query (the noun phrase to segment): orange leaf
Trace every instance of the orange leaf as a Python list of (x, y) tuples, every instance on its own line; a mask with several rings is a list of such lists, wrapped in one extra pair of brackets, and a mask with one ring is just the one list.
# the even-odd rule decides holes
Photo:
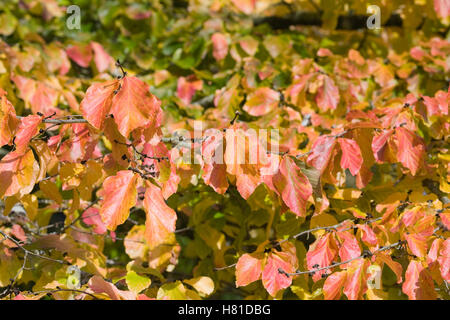
[[(337, 252), (336, 242), (332, 233), (327, 233), (317, 240), (310, 248), (306, 256), (307, 258), (307, 262), (308, 270), (313, 270), (319, 268), (326, 267), (332, 264), (333, 260), (336, 256)], [(328, 270), (321, 270), (315, 272), (313, 276), (313, 280), (317, 281), (321, 279), (322, 274), (328, 274), (331, 272)]]
[(354, 140), (343, 138), (339, 138), (338, 141), (341, 147), (342, 155), (340, 164), (343, 169), (348, 169), (354, 177), (358, 173), (363, 163), (363, 159), (361, 153), (361, 151), (358, 145)]
[(402, 165), (410, 170), (412, 175), (415, 176), (423, 160), (425, 153), (425, 147), (421, 139), (408, 129), (399, 126), (396, 130), (396, 138), (398, 142), (398, 150), (397, 157), (398, 161), (402, 163)]
[(275, 109), (278, 105), (279, 99), (280, 97), (278, 92), (271, 89), (267, 87), (263, 87), (257, 89), (253, 92), (249, 94), (246, 102), (243, 108), (248, 113), (253, 116), (261, 116), (266, 114), (270, 112)]
[(347, 296), (349, 300), (355, 300), (362, 299), (363, 295), (367, 289), (367, 279), (368, 277), (367, 270), (369, 263), (369, 261), (365, 259), (358, 259), (351, 262), (347, 270), (347, 276), (343, 292)]
[(431, 276), (428, 270), (423, 266), (421, 262), (413, 260), (409, 264), (407, 270), (405, 274), (405, 280), (402, 286), (402, 291), (408, 295), (409, 299), (414, 300), (434, 300), (438, 297), (434, 289), (434, 284)]
[(326, 300), (338, 300), (341, 296), (342, 289), (346, 280), (347, 275), (347, 271), (342, 271), (340, 272), (336, 272), (327, 277), (324, 284), (323, 288), (324, 298)]
[(237, 287), (241, 286), (245, 286), (251, 283), (260, 279), (262, 272), (263, 264), (263, 260), (264, 256), (260, 253), (253, 253), (251, 254), (245, 254), (240, 257), (236, 265), (236, 285)]
[(18, 194), (22, 196), (31, 192), (35, 184), (39, 171), (39, 166), (34, 157), (32, 150), (29, 148), (24, 151), (22, 150), (17, 150), (9, 153), (0, 160), (0, 198)]
[(6, 97), (6, 92), (0, 88), (0, 146), (2, 146), (10, 143), (13, 137), (18, 125), (20, 121), (16, 116), (16, 113), (14, 107), (11, 103)]
[(145, 236), (151, 250), (152, 249), (165, 242), (168, 238), (175, 230), (177, 217), (175, 211), (165, 203), (161, 190), (156, 186), (152, 184), (148, 184), (145, 194), (144, 202), (143, 202), (146, 213)]
[(270, 253), (267, 259), (267, 262), (264, 268), (262, 275), (262, 281), (263, 285), (271, 296), (275, 296), (279, 290), (285, 289), (291, 285), (292, 281), (292, 277), (291, 277), (279, 272), (281, 268), (284, 272), (291, 273), (295, 272), (295, 267), (292, 263), (292, 258), (290, 254), (286, 252), (277, 252), (275, 253)]
[(278, 172), (271, 178), (274, 186), (286, 205), (288, 206), (290, 210), (299, 216), (306, 216), (306, 206), (308, 198), (312, 195), (312, 187), (306, 176), (302, 172), (300, 169), (288, 155), (281, 160)]
[(129, 215), (129, 211), (136, 203), (136, 198), (137, 194), (136, 187), (136, 181), (138, 176), (131, 171), (127, 170), (117, 172), (116, 176), (111, 176), (105, 179), (103, 183), (103, 202), (100, 211), (100, 215), (103, 221), (109, 230), (115, 230), (117, 226), (125, 222)]

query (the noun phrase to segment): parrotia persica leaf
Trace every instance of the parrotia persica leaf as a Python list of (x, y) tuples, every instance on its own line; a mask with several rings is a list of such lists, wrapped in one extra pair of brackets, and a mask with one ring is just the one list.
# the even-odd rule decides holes
[(361, 151), (358, 145), (354, 140), (343, 138), (337, 138), (340, 145), (342, 152), (341, 162), (340, 162), (342, 169), (348, 169), (354, 177), (359, 171), (363, 163), (363, 159), (361, 153)]
[(13, 137), (18, 125), (20, 121), (16, 116), (16, 113), (14, 107), (11, 103), (6, 97), (6, 92), (0, 88), (0, 146), (2, 146), (10, 143)]
[(325, 300), (337, 300), (341, 297), (342, 291), (342, 289), (346, 280), (347, 275), (347, 271), (343, 271), (339, 272), (336, 272), (327, 277), (324, 284), (323, 288), (324, 296)]
[(299, 216), (303, 217), (306, 216), (306, 206), (308, 198), (312, 195), (312, 187), (308, 180), (301, 170), (289, 156), (285, 156), (280, 162), (279, 171), (271, 178), (274, 186), (286, 205), (288, 206), (290, 210)]
[(408, 295), (409, 299), (414, 300), (435, 300), (437, 296), (434, 288), (434, 284), (431, 276), (427, 268), (424, 267), (420, 261), (411, 260), (406, 271), (405, 276), (405, 281), (403, 282), (402, 289), (404, 293)]
[(149, 183), (146, 190), (143, 203), (146, 214), (145, 233), (145, 237), (151, 250), (160, 244), (164, 243), (175, 230), (177, 217), (175, 211), (166, 204), (160, 188), (154, 185)]
[[(327, 266), (331, 265), (336, 256), (338, 251), (335, 239), (333, 233), (327, 233), (315, 242), (307, 253), (307, 262), (308, 270), (313, 270), (317, 268), (327, 267)], [(329, 270), (321, 270), (314, 273), (313, 278), (314, 281), (317, 281), (321, 279), (322, 274), (329, 274)]]
[(245, 104), (243, 108), (248, 114), (255, 116), (262, 116), (266, 114), (275, 109), (278, 105), (280, 94), (276, 91), (266, 87), (257, 89), (249, 95)]
[(106, 116), (112, 114), (120, 132), (124, 137), (128, 137), (133, 130), (140, 128), (156, 128), (160, 126), (161, 117), (160, 100), (150, 93), (148, 85), (142, 81), (135, 77), (129, 77), (127, 76), (119, 80), (113, 80), (102, 83), (96, 83), (89, 87), (83, 100), (80, 105), (83, 115), (91, 125), (98, 129), (102, 129)]
[(331, 156), (336, 140), (334, 137), (324, 135), (319, 137), (314, 143), (311, 149), (311, 153), (309, 155), (307, 160), (309, 165), (313, 166), (320, 171), (323, 172), (327, 166)]
[(360, 259), (356, 259), (349, 263), (349, 267), (347, 269), (347, 277), (345, 283), (343, 292), (347, 296), (349, 300), (357, 300), (362, 299), (363, 295), (367, 289), (367, 282), (368, 276), (367, 269), (370, 264), (368, 260), (362, 258)]
[(398, 144), (398, 153), (397, 155), (398, 161), (402, 163), (404, 167), (410, 169), (412, 175), (415, 176), (423, 160), (425, 153), (425, 147), (421, 139), (408, 129), (401, 127), (397, 128), (395, 133)]
[(251, 283), (260, 279), (262, 272), (264, 256), (262, 253), (253, 253), (251, 254), (245, 254), (240, 257), (236, 265), (236, 285), (237, 287), (241, 286), (245, 286)]
[(127, 170), (117, 172), (116, 176), (111, 176), (105, 179), (103, 183), (103, 201), (100, 210), (100, 215), (103, 221), (109, 230), (115, 230), (117, 226), (125, 222), (129, 215), (129, 211), (136, 203), (137, 192), (136, 189), (136, 181), (138, 176), (131, 171)]
[(0, 198), (17, 194), (21, 196), (31, 192), (35, 184), (39, 171), (39, 166), (35, 159), (31, 149), (27, 147), (26, 151), (17, 150), (9, 153), (0, 160)]
[(269, 254), (265, 265), (262, 274), (262, 281), (263, 285), (271, 296), (275, 296), (281, 290), (286, 288), (290, 286), (292, 282), (292, 277), (280, 272), (280, 269), (287, 273), (291, 273), (295, 272), (298, 264), (295, 255), (294, 257), (291, 252), (280, 252), (276, 251)]

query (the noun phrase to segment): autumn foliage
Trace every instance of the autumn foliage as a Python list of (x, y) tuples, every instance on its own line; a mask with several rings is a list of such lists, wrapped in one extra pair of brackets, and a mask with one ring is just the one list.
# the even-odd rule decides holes
[[(392, 1), (381, 7), (382, 30), (369, 30), (365, 25), (346, 28), (342, 22), (350, 15), (366, 16), (366, 4), (349, 1), (289, 1), (254, 0), (194, 1), (73, 1), (82, 11), (81, 29), (67, 29), (66, 1), (4, 0), (0, 12), (0, 293), (2, 299), (335, 299), (450, 299), (450, 143), (450, 87), (450, 5), (448, 0), (420, 1)], [(294, 12), (310, 12), (321, 18), (318, 26), (304, 26)], [(390, 17), (395, 15), (403, 23), (396, 25)]]

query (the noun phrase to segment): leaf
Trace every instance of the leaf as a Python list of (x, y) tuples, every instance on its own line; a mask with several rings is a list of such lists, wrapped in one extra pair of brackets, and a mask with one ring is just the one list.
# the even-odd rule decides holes
[(104, 234), (107, 232), (107, 228), (105, 224), (101, 219), (99, 209), (92, 207), (91, 207), (87, 209), (82, 213), (82, 220), (85, 224), (89, 226), (93, 226), (93, 232), (97, 234)]
[(220, 194), (224, 194), (229, 186), (226, 174), (226, 164), (223, 163), (223, 133), (215, 134), (209, 130), (205, 131), (205, 136), (210, 137), (203, 142), (202, 147), (203, 164), (202, 169), (203, 169), (202, 178), (206, 184), (212, 187), (214, 191)]
[(0, 88), (0, 146), (2, 146), (10, 143), (18, 126), (20, 122), (16, 115), (14, 107), (11, 103), (6, 97), (6, 92)]
[(138, 176), (131, 171), (127, 170), (123, 170), (118, 172), (115, 176), (111, 176), (105, 179), (103, 183), (103, 201), (100, 210), (100, 215), (103, 221), (109, 230), (115, 230), (117, 226), (125, 222), (129, 215), (129, 211), (136, 203), (137, 192), (136, 189), (136, 181)]
[(248, 95), (246, 102), (243, 108), (246, 112), (253, 116), (261, 116), (265, 115), (273, 110), (277, 107), (279, 102), (280, 96), (278, 92), (267, 87), (263, 87), (257, 89), (253, 92)]
[(306, 216), (306, 206), (308, 198), (312, 195), (312, 187), (308, 180), (301, 170), (289, 156), (285, 156), (281, 161), (278, 172), (272, 176), (272, 181), (274, 186), (286, 205), (288, 206), (290, 210), (299, 216), (302, 217)]
[(0, 198), (16, 195), (22, 196), (31, 192), (37, 179), (39, 171), (39, 166), (34, 157), (32, 150), (29, 148), (24, 151), (20, 149), (9, 153), (0, 160)]
[(226, 36), (221, 33), (216, 32), (211, 36), (211, 40), (213, 45), (213, 57), (218, 61), (222, 60), (227, 56), (228, 52), (228, 42)]
[(135, 225), (130, 230), (125, 238), (124, 243), (125, 251), (128, 256), (132, 259), (136, 259), (140, 258), (144, 261), (148, 253), (148, 248), (145, 242), (145, 226), (141, 225)]
[(150, 249), (154, 248), (168, 240), (169, 236), (175, 231), (177, 216), (174, 210), (168, 206), (165, 202), (160, 189), (154, 185), (149, 183), (146, 190), (143, 203), (146, 213), (145, 236)]
[[(342, 231), (336, 233), (337, 237), (340, 239), (341, 243), (339, 250), (339, 255), (341, 259), (341, 261), (345, 261), (361, 256), (361, 249), (358, 242), (356, 238), (353, 234), (348, 231)], [(342, 266), (344, 269), (347, 264), (346, 264)]]
[(279, 291), (286, 288), (290, 286), (292, 282), (292, 277), (291, 277), (279, 272), (280, 269), (288, 273), (292, 273), (296, 271), (296, 267), (292, 263), (291, 254), (284, 252), (269, 253), (262, 275), (262, 281), (263, 285), (271, 296), (275, 297), (278, 292)]
[(415, 176), (423, 160), (425, 153), (425, 147), (422, 141), (414, 133), (407, 129), (402, 127), (398, 127), (396, 131), (395, 135), (398, 142), (398, 151), (397, 155), (398, 161), (402, 163), (405, 167), (410, 169), (412, 175)]
[(111, 65), (114, 61), (112, 57), (105, 51), (102, 45), (96, 42), (91, 42), (90, 45), (93, 51), (94, 55), (94, 61), (98, 71), (101, 73), (106, 71)]
[(323, 85), (319, 87), (318, 92), (316, 96), (316, 102), (319, 108), (324, 112), (330, 109), (332, 110), (336, 110), (340, 98), (339, 91), (334, 82), (330, 77), (321, 74), (317, 79), (323, 81)]
[(260, 279), (262, 272), (263, 265), (263, 261), (264, 255), (257, 253), (253, 253), (251, 254), (243, 254), (239, 259), (236, 265), (236, 287), (245, 286), (251, 283)]
[(430, 274), (428, 270), (423, 266), (421, 262), (415, 260), (411, 260), (406, 271), (405, 276), (405, 281), (403, 282), (402, 289), (403, 292), (408, 295), (409, 299), (414, 300), (435, 300), (437, 297), (436, 293), (434, 289), (434, 284)]
[(314, 143), (311, 149), (311, 153), (309, 155), (307, 159), (308, 164), (312, 166), (317, 169), (323, 173), (328, 164), (330, 160), (333, 148), (334, 148), (336, 139), (334, 137), (323, 135), (318, 138)]
[(80, 107), (84, 118), (93, 126), (98, 129), (102, 129), (105, 118), (109, 113), (111, 108), (112, 100), (114, 96), (114, 91), (118, 89), (119, 85), (119, 80), (112, 80), (102, 83), (95, 83), (90, 86), (87, 90), (84, 98), (81, 102)]
[(202, 89), (203, 85), (203, 81), (190, 76), (191, 77), (179, 77), (177, 83), (177, 96), (186, 104), (190, 104), (192, 99), (196, 92), (197, 91)]
[(440, 266), (441, 274), (443, 279), (448, 282), (450, 281), (450, 239), (448, 238), (447, 238), (442, 245), (442, 247), (440, 251), (440, 255), (438, 259)]
[(127, 77), (117, 80), (113, 80), (102, 83), (96, 83), (90, 86), (87, 91), (85, 96), (80, 105), (83, 115), (94, 128), (101, 129), (105, 120), (106, 115), (110, 113), (113, 115), (119, 131), (124, 137), (128, 137), (131, 131), (140, 128), (154, 128), (159, 127), (161, 119), (160, 101), (153, 95), (149, 92), (149, 88), (147, 84), (135, 77)]
[(137, 295), (138, 294), (150, 286), (151, 282), (151, 279), (147, 277), (139, 275), (134, 271), (128, 271), (126, 276), (125, 278), (128, 289)]
[(361, 153), (361, 151), (358, 145), (354, 140), (343, 138), (337, 138), (338, 141), (341, 147), (342, 155), (340, 164), (343, 169), (348, 169), (354, 177), (359, 171), (363, 163), (363, 159)]
[(380, 135), (374, 136), (372, 143), (372, 148), (374, 155), (375, 158), (377, 162), (382, 162), (386, 160), (386, 148), (388, 140), (392, 135), (394, 131), (393, 129), (383, 131)]
[(199, 277), (197, 277), (192, 279), (186, 280), (184, 280), (185, 283), (191, 285), (202, 297), (206, 297), (210, 295), (214, 292), (214, 284), (213, 280), (209, 277), (203, 276)]
[(427, 240), (424, 236), (417, 234), (406, 234), (405, 236), (406, 242), (407, 240), (408, 247), (415, 256), (422, 258), (426, 256), (428, 247), (427, 244)]
[(95, 293), (106, 293), (110, 299), (115, 300), (135, 300), (136, 296), (133, 292), (120, 290), (113, 284), (104, 280), (103, 278), (97, 275), (93, 275), (95, 276), (91, 277), (88, 283), (89, 288)]
[(339, 300), (341, 296), (342, 292), (342, 289), (346, 280), (347, 275), (347, 271), (342, 271), (340, 272), (336, 272), (327, 277), (323, 286), (324, 299), (327, 300)]
[(347, 296), (349, 300), (357, 300), (362, 299), (363, 295), (367, 289), (367, 269), (370, 261), (361, 258), (353, 261), (349, 263), (349, 267), (347, 269), (347, 277), (345, 283), (343, 292)]
[[(310, 248), (307, 253), (306, 258), (308, 270), (313, 270), (318, 268), (327, 267), (331, 265), (336, 256), (338, 251), (334, 237), (333, 233), (328, 233), (316, 240)], [(313, 276), (313, 280), (317, 281), (321, 279), (322, 274), (328, 274), (331, 272), (328, 270), (321, 270), (315, 272)]]
[(80, 66), (84, 68), (88, 68), (93, 56), (91, 48), (91, 46), (86, 44), (84, 45), (75, 45), (69, 46), (66, 50), (66, 52), (70, 59), (71, 59), (75, 62)]
[(399, 263), (392, 260), (391, 256), (385, 253), (381, 252), (376, 254), (376, 260), (381, 262), (389, 266), (390, 269), (394, 272), (397, 277), (397, 282), (398, 284), (402, 283), (402, 265)]

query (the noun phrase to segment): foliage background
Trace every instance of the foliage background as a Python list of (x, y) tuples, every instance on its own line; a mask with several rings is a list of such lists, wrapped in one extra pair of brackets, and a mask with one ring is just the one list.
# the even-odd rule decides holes
[[(45, 130), (35, 136), (51, 145), (51, 137), (59, 135), (66, 149), (52, 150), (57, 160), (29, 192), (3, 197), (1, 227), (4, 240), (0, 244), (0, 292), (4, 299), (133, 298), (154, 298), (273, 299), (314, 299), (338, 297), (323, 286), (327, 278), (316, 279), (307, 274), (289, 278), (294, 281), (269, 294), (260, 280), (237, 288), (234, 265), (243, 254), (259, 250), (266, 255), (277, 250), (276, 240), (289, 238), (300, 270), (313, 270), (305, 253), (314, 251), (314, 241), (342, 231), (327, 227), (345, 222), (361, 253), (405, 240), (402, 246), (387, 250), (396, 264), (384, 261), (381, 290), (365, 289), (365, 264), (352, 271), (354, 289), (344, 287), (343, 299), (448, 299), (450, 246), (448, 240), (449, 213), (448, 92), (450, 65), (450, 5), (447, 0), (371, 1), (381, 8), (382, 31), (365, 29), (366, 1), (290, 0), (117, 1), (4, 0), (0, 9), (0, 85), (19, 116), (41, 113), (48, 117), (56, 111), (58, 117), (81, 113), (80, 104), (89, 85), (122, 75), (114, 60), (119, 59), (127, 72), (148, 84), (151, 92), (163, 102), (162, 136), (170, 136), (181, 127), (192, 131), (193, 120), (201, 120), (211, 128), (227, 128), (238, 110), (238, 123), (253, 128), (280, 128), (283, 150), (291, 156), (314, 153), (314, 144), (320, 136), (339, 136), (356, 118), (373, 123), (360, 136), (344, 133), (359, 144), (366, 169), (372, 172), (369, 183), (361, 182), (338, 162), (342, 154), (336, 149), (335, 165), (318, 168), (308, 156), (295, 157), (316, 191), (300, 214), (275, 192), (261, 183), (250, 196), (242, 196), (234, 176), (223, 195), (202, 180), (202, 166), (176, 164), (177, 190), (166, 202), (177, 213), (176, 232), (163, 246), (150, 250), (142, 233), (147, 215), (140, 203), (132, 208), (128, 219), (115, 230), (107, 232), (102, 221), (80, 218), (84, 211), (99, 208), (103, 180), (117, 171), (104, 164), (102, 158), (113, 150), (110, 139), (90, 128), (88, 138), (69, 125), (55, 131)], [(380, 131), (404, 127), (415, 135), (408, 140), (420, 159), (396, 157), (402, 150), (389, 149), (380, 162), (375, 160), (370, 143)], [(68, 267), (39, 257), (68, 261), (82, 269), (80, 292), (67, 290)], [(75, 3), (81, 10), (81, 30), (68, 30), (65, 7)], [(364, 240), (364, 226), (373, 226), (377, 247)], [(340, 266), (329, 284), (342, 291)], [(99, 145), (100, 156), (87, 155), (90, 142)], [(321, 210), (316, 199), (327, 197), (330, 207)], [(12, 151), (11, 143), (0, 148), (1, 158)], [(336, 237), (337, 246), (344, 246), (346, 233)], [(319, 227), (324, 228), (293, 238), (294, 234)], [(276, 282), (283, 283), (284, 274), (273, 273)], [(61, 172), (65, 163), (71, 163), (69, 175)], [(101, 172), (101, 176), (89, 180), (91, 171)], [(64, 218), (66, 227), (54, 224)], [(322, 169), (319, 183), (318, 173), (310, 168)], [(384, 217), (373, 224), (368, 221)]]

